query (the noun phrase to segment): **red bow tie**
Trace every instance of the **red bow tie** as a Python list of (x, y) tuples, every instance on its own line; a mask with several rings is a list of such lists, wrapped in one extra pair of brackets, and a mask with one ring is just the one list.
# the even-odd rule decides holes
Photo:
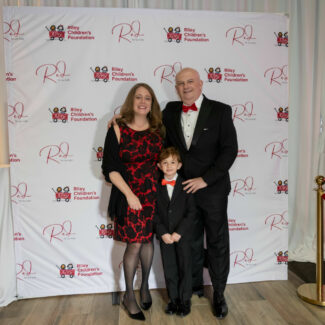
[(197, 108), (194, 102), (191, 106), (187, 106), (183, 104), (182, 107), (183, 112), (186, 113), (190, 110), (197, 111)]
[(176, 181), (174, 180), (170, 181), (163, 179), (162, 180), (161, 184), (163, 185), (167, 185), (168, 184), (172, 186), (175, 186)]

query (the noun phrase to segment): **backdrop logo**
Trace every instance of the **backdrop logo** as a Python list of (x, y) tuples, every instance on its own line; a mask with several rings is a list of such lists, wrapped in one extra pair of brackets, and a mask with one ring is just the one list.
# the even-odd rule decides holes
[(275, 141), (270, 143), (265, 146), (265, 152), (269, 155), (270, 159), (277, 158), (281, 159), (282, 158), (287, 157), (288, 153), (287, 144), (288, 139), (285, 139), (281, 141)]
[(285, 251), (280, 251), (276, 253), (276, 251), (274, 254), (276, 257), (277, 264), (288, 264), (288, 252), (287, 250)]
[(285, 45), (283, 46), (288, 47), (288, 32), (285, 32), (284, 34), (281, 32), (275, 33), (274, 31), (275, 38), (276, 36), (277, 45), (280, 46)]
[(238, 196), (243, 196), (243, 197), (250, 194), (256, 194), (254, 184), (254, 179), (252, 176), (248, 176), (244, 179), (241, 179), (231, 180), (233, 197)]
[(254, 107), (253, 102), (249, 101), (244, 104), (236, 104), (232, 105), (233, 113), (233, 120), (234, 122), (238, 120), (244, 122), (250, 120), (256, 120), (256, 115), (254, 112)]
[(249, 266), (254, 264), (253, 262), (255, 261), (254, 256), (254, 251), (252, 248), (248, 248), (245, 250), (241, 250), (235, 251), (230, 254), (231, 264), (233, 268), (240, 267), (245, 268)]
[(105, 226), (105, 224), (102, 224), (98, 227), (97, 225), (96, 227), (98, 230), (99, 237), (103, 239), (104, 238), (112, 238), (114, 234), (113, 224), (110, 223)]
[(135, 20), (130, 23), (120, 23), (112, 27), (112, 32), (111, 30), (112, 35), (116, 37), (118, 42), (125, 41), (130, 43), (133, 41), (141, 41), (145, 40), (143, 38), (144, 34), (141, 34), (141, 24), (139, 20)]
[(223, 70), (219, 67), (215, 67), (217, 68), (210, 67), (207, 71), (205, 68), (205, 72), (207, 73), (207, 78), (208, 82), (212, 82), (215, 81), (219, 84), (221, 81), (228, 82), (248, 82), (248, 78), (247, 78), (245, 73), (237, 73), (235, 69), (231, 68), (224, 68)]
[(11, 185), (11, 201), (16, 204), (17, 204), (20, 202), (30, 202), (30, 199), (28, 199), (32, 196), (28, 194), (28, 187), (26, 183), (24, 182), (22, 182), (17, 185)]
[(272, 214), (270, 215), (265, 217), (265, 224), (270, 230), (271, 231), (275, 229), (276, 230), (281, 230), (288, 229), (288, 222), (285, 217), (285, 216), (287, 213), (287, 211), (282, 212), (284, 213)]
[(275, 181), (274, 183), (276, 186), (276, 192), (279, 194), (283, 193), (288, 194), (288, 180), (286, 180), (283, 182), (282, 180), (278, 180), (277, 184)]
[(96, 66), (94, 71), (92, 67), (90, 68), (93, 73), (93, 75), (94, 81), (99, 82), (97, 81), (102, 81), (106, 83), (109, 79), (108, 67), (107, 66), (103, 66), (101, 69), (99, 66)]
[(176, 62), (172, 64), (167, 64), (161, 65), (155, 68), (154, 71), (154, 76), (159, 78), (160, 82), (160, 83), (167, 82), (174, 84), (175, 82), (175, 78), (177, 73), (182, 70), (182, 66), (181, 62)]
[(32, 262), (29, 260), (25, 260), (21, 263), (16, 263), (17, 266), (16, 271), (16, 276), (17, 280), (21, 280), (23, 281), (27, 279), (35, 278), (35, 274), (36, 274), (33, 270)]
[(284, 121), (288, 122), (289, 116), (289, 109), (288, 107), (282, 108), (284, 107), (279, 107), (278, 109), (274, 108), (274, 109), (276, 112), (276, 116), (278, 121), (280, 121), (284, 120)]
[(21, 161), (21, 160), (18, 155), (14, 153), (10, 153), (10, 163), (20, 163)]
[(70, 149), (69, 144), (68, 142), (61, 142), (61, 143), (57, 145), (53, 144), (42, 147), (39, 152), (39, 156), (48, 164), (51, 162), (54, 162), (59, 164), (63, 162), (65, 162), (72, 161), (71, 156), (69, 153)]
[(248, 158), (248, 154), (246, 150), (244, 149), (239, 149), (238, 151), (237, 158)]
[(228, 223), (229, 231), (244, 231), (249, 230), (249, 229), (245, 222), (238, 223), (235, 218), (231, 218), (233, 219), (228, 219)]
[(59, 268), (57, 265), (57, 267), (59, 270), (60, 277), (63, 278), (67, 277), (72, 278), (75, 276), (75, 270), (72, 263), (70, 263), (66, 266), (65, 264), (61, 264), (61, 265)]
[(69, 186), (65, 186), (62, 190), (62, 187), (57, 187), (57, 188), (55, 191), (52, 187), (52, 191), (54, 192), (56, 201), (59, 202), (63, 201), (68, 202), (72, 201), (71, 200), (71, 195)]
[(133, 81), (138, 81), (138, 79), (133, 72), (129, 72), (125, 71), (125, 69), (121, 67), (111, 67), (111, 71), (109, 74), (108, 70), (108, 66), (104, 66), (101, 68), (98, 66), (96, 66), (94, 71), (92, 68), (90, 68), (93, 73), (93, 77), (95, 82), (101, 81), (105, 82), (105, 83), (109, 81), (110, 76), (111, 74), (111, 80), (114, 81), (125, 81), (129, 82), (130, 81), (135, 82)]
[(276, 84), (277, 85), (287, 84), (288, 80), (288, 74), (287, 69), (288, 71), (288, 65), (284, 65), (283, 67), (272, 67), (268, 69), (264, 72), (264, 78), (265, 78), (270, 81), (270, 85)]
[(24, 105), (22, 102), (18, 102), (14, 104), (16, 105), (8, 105), (8, 122), (12, 124), (14, 124), (18, 122), (27, 122), (27, 117), (29, 116), (24, 115)]
[(35, 76), (41, 77), (43, 84), (47, 81), (50, 81), (56, 83), (56, 82), (65, 81), (70, 81), (69, 76), (70, 76), (67, 72), (67, 66), (65, 62), (66, 61), (60, 60), (57, 63), (53, 64), (43, 64), (38, 67), (37, 68), (35, 72)]
[(222, 81), (222, 75), (220, 67), (215, 68), (210, 67), (207, 72), (206, 68), (205, 70), (207, 74), (207, 77), (209, 82), (216, 81), (217, 83), (221, 83), (219, 82)]
[(104, 147), (101, 146), (97, 147), (97, 149), (95, 148), (92, 149), (95, 151), (96, 155), (96, 160), (98, 161), (102, 161), (103, 157), (103, 148)]
[(76, 239), (71, 236), (75, 234), (73, 233), (72, 232), (72, 223), (70, 220), (66, 220), (61, 224), (51, 224), (44, 227), (43, 230), (42, 234), (47, 238), (48, 238), (49, 242), (52, 243), (52, 241), (58, 241), (62, 242), (63, 240), (72, 239)]
[(49, 107), (50, 114), (51, 113), (52, 120), (55, 124), (56, 123), (59, 121), (63, 123), (66, 123), (68, 120), (68, 116), (66, 107), (65, 106), (60, 108), (57, 107), (53, 108), (53, 112)]
[(20, 20), (16, 19), (14, 19), (9, 22), (4, 21), (3, 24), (3, 35), (4, 39), (8, 41), (17, 40), (23, 40), (23, 37), (21, 37), (25, 34), (20, 33), (21, 27), (21, 25)]
[(65, 37), (65, 33), (64, 26), (61, 24), (57, 26), (53, 25), (51, 25), (49, 29), (47, 26), (45, 28), (48, 30), (49, 34), (49, 39), (52, 40), (56, 40), (63, 41)]
[(14, 74), (13, 72), (6, 72), (6, 81), (11, 82), (15, 82), (17, 79)]
[(14, 235), (14, 241), (24, 241), (25, 239), (22, 233), (20, 232), (15, 232)]
[(253, 34), (254, 34), (252, 25), (245, 25), (244, 27), (238, 26), (229, 28), (226, 32), (226, 38), (228, 38), (231, 40), (231, 44), (233, 45), (235, 44), (239, 44), (243, 46), (246, 44), (254, 44), (257, 42), (253, 41), (251, 41), (256, 39)]
[(174, 27), (176, 28), (170, 27), (169, 27), (167, 31), (164, 27), (165, 33), (166, 31), (167, 41), (170, 42), (175, 41), (176, 43), (180, 43), (182, 39), (181, 27)]

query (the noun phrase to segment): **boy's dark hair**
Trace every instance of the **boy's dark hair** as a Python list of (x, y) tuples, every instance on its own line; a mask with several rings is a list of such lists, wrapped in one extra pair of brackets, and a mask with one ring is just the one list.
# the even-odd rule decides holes
[(164, 160), (171, 156), (177, 158), (178, 162), (181, 162), (181, 158), (178, 150), (174, 147), (163, 148), (159, 156), (158, 161), (159, 163)]

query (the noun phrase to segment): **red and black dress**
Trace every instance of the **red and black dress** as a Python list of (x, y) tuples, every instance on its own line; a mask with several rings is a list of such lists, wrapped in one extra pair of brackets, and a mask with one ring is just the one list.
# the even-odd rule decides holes
[(134, 210), (129, 207), (123, 194), (114, 185), (112, 189), (109, 206), (109, 214), (115, 220), (114, 235), (114, 239), (120, 241), (131, 243), (144, 243), (151, 242), (153, 237), (153, 220), (156, 203), (156, 185), (159, 177), (157, 166), (158, 156), (162, 148), (162, 137), (157, 133), (148, 130), (140, 131), (136, 131), (127, 126), (120, 125), (120, 144), (118, 145), (114, 129), (111, 127), (107, 134), (105, 142), (103, 162), (102, 168), (106, 179), (109, 181), (109, 172), (118, 170), (133, 192), (139, 199), (142, 206), (142, 210)]

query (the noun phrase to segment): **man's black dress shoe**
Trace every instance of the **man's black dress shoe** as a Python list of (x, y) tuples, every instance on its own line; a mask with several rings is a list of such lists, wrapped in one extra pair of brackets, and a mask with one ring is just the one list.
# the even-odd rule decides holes
[(167, 304), (165, 311), (166, 314), (172, 315), (176, 313), (178, 309), (178, 305), (176, 301), (172, 300)]
[(197, 295), (200, 298), (204, 296), (204, 294), (203, 285), (199, 285), (201, 286), (196, 286), (192, 288), (192, 293), (193, 295)]
[(133, 313), (135, 314), (130, 313), (127, 307), (124, 302), (124, 301), (123, 299), (122, 303), (128, 314), (130, 318), (137, 320), (145, 321), (145, 317), (142, 311), (141, 311), (137, 313)]
[(178, 308), (177, 315), (182, 316), (180, 317), (185, 317), (187, 315), (191, 312), (191, 302), (189, 301), (185, 301), (184, 303), (180, 303)]
[(214, 293), (213, 304), (215, 312), (215, 316), (219, 319), (222, 319), (226, 317), (228, 313), (228, 307), (225, 299), (223, 294), (220, 294)]

